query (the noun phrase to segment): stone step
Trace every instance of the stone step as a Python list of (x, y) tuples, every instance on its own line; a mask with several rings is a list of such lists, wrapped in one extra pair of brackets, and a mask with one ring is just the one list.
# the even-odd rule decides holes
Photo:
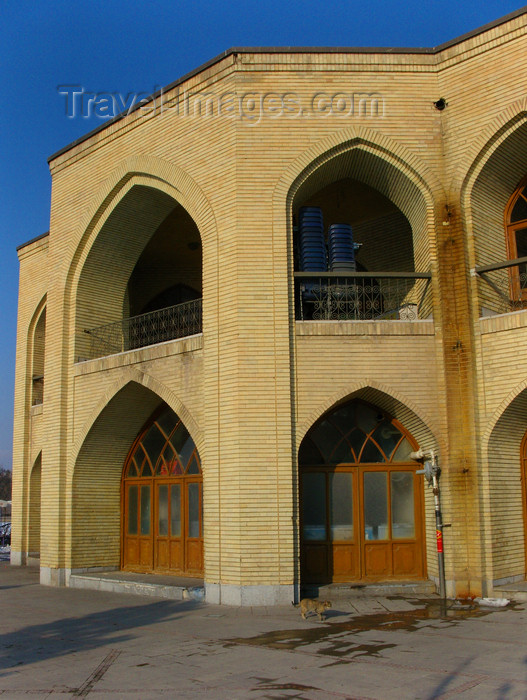
[(185, 600), (204, 601), (204, 586), (199, 580), (191, 579), (187, 582), (183, 580), (164, 576), (148, 576), (128, 574), (117, 572), (113, 574), (98, 574), (78, 573), (70, 575), (69, 586), (73, 588), (94, 590), (148, 596), (176, 600)]
[(367, 584), (341, 584), (337, 583), (331, 584), (307, 584), (302, 586), (302, 597), (342, 600), (357, 597), (385, 597), (394, 596), (426, 598), (435, 596), (438, 592), (433, 581), (388, 582)]
[(507, 584), (493, 588), (492, 597), (504, 599), (505, 598), (517, 602), (527, 602), (527, 581), (517, 582), (518, 583)]

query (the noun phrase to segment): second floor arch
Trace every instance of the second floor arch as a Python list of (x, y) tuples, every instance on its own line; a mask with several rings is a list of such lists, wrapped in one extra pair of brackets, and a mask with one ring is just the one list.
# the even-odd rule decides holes
[[(136, 173), (123, 179), (120, 188), (107, 205), (104, 214), (98, 214), (93, 230), (87, 232), (74, 268), (70, 273), (70, 289), (74, 302), (75, 361), (89, 359), (201, 332), (202, 264), (202, 234), (200, 226), (206, 230), (207, 240), (211, 240), (212, 219), (197, 221), (189, 212), (197, 209), (202, 216), (204, 206), (189, 206), (193, 193), (185, 195), (177, 188), (155, 177)], [(199, 190), (194, 198), (199, 200)]]
[[(441, 188), (432, 174), (425, 167), (427, 180), (403, 156), (416, 160), (388, 139), (375, 140), (372, 134), (363, 129), (364, 133), (340, 133), (307, 151), (296, 162), (297, 174), (286, 182), (285, 175), (275, 193), (276, 207), (279, 192), (285, 196), (290, 232), (290, 248), (296, 277), (305, 277), (307, 272), (340, 273), (353, 279), (351, 289), (358, 291), (360, 298), (344, 303), (339, 298), (323, 307), (316, 294), (317, 287), (309, 288), (307, 294), (315, 297), (315, 312), (311, 313), (306, 292), (300, 303), (301, 289), (298, 279), (295, 292), (297, 319), (354, 320), (400, 317), (400, 306), (406, 306), (406, 313), (426, 317), (431, 314), (432, 304), (428, 283), (432, 262), (435, 215), (433, 199), (441, 196)], [(351, 236), (353, 252), (339, 252), (343, 236)], [(313, 216), (318, 216), (319, 238), (313, 245)], [(351, 286), (338, 280), (339, 289)], [(318, 253), (313, 263), (313, 250), (316, 246)], [(322, 286), (325, 294), (329, 283), (324, 282)]]
[(527, 226), (527, 214), (521, 212), (522, 197), (527, 181), (527, 113), (522, 103), (513, 118), (509, 109), (494, 125), (494, 132), (486, 134), (487, 140), (475, 157), (469, 172), (461, 186), (461, 199), (467, 228), (469, 251), (479, 279), (478, 300), (480, 315), (485, 316), (508, 312), (524, 306), (521, 275), (527, 280), (525, 263), (522, 267), (512, 261), (525, 256), (527, 248), (523, 233)]

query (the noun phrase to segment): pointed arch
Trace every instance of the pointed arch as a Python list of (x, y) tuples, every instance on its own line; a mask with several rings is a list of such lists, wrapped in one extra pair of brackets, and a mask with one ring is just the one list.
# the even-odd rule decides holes
[(471, 190), (487, 161), (508, 138), (513, 133), (527, 122), (527, 97), (510, 104), (508, 108), (492, 119), (485, 129), (480, 132), (469, 147), (466, 159), (468, 165), (466, 169), (458, 171), (452, 180), (451, 191), (461, 191), (461, 200), (463, 208), (467, 207), (471, 194)]
[(75, 463), (79, 452), (93, 426), (99, 417), (115, 396), (129, 384), (135, 383), (144, 387), (155, 394), (170, 407), (182, 420), (192, 436), (199, 450), (203, 450), (204, 440), (203, 433), (191, 412), (178, 396), (157, 379), (146, 373), (134, 367), (129, 367), (121, 370), (118, 379), (109, 386), (80, 429), (73, 444), (71, 454), (71, 464)]
[(273, 196), (275, 207), (280, 207), (284, 202), (291, 203), (302, 183), (322, 165), (342, 153), (357, 149), (371, 152), (402, 172), (420, 191), (428, 206), (433, 206), (434, 202), (440, 202), (444, 197), (444, 191), (435, 173), (414, 154), (391, 138), (365, 127), (357, 127), (339, 131), (310, 146), (287, 167), (277, 184)]
[[(71, 330), (70, 337), (76, 340), (75, 358), (88, 357), (88, 337), (76, 331), (119, 320), (126, 314), (128, 300), (126, 286), (136, 262), (153, 234), (170, 213), (180, 209), (188, 215), (196, 228), (201, 241), (202, 256), (201, 269), (213, 285), (217, 274), (215, 264), (208, 264), (217, 259), (212, 250), (217, 244), (215, 217), (209, 202), (197, 184), (187, 173), (177, 166), (157, 158), (137, 156), (123, 162), (105, 182), (80, 221), (73, 239), (77, 241), (66, 276), (65, 295), (65, 320)], [(119, 266), (109, 266), (107, 262), (118, 256)], [(127, 246), (120, 244), (123, 229), (127, 237)]]
[(44, 377), (45, 345), (45, 338), (47, 299), (47, 294), (45, 294), (37, 306), (29, 324), (28, 333), (27, 350), (28, 354), (27, 359), (27, 365), (30, 369), (31, 383), (31, 405), (38, 405), (43, 403)]
[(28, 559), (37, 559), (40, 557), (41, 543), (41, 490), (42, 468), (42, 452), (41, 450), (33, 462), (29, 478), (29, 497), (28, 520), (28, 541), (27, 545)]
[(295, 203), (326, 186), (343, 178), (352, 178), (381, 193), (396, 206), (408, 221), (413, 232), (415, 269), (419, 271), (428, 271), (435, 256), (433, 251), (436, 214), (444, 202), (444, 192), (436, 175), (413, 154), (388, 137), (363, 127), (357, 127), (337, 132), (310, 147), (289, 165), (275, 187), (273, 195), (273, 211), (274, 225), (277, 230), (287, 228), (290, 233), (290, 247), (292, 251), (292, 208)]
[(482, 445), (484, 450), (488, 442), (490, 437), (498, 422), (509, 406), (511, 406), (517, 398), (525, 392), (527, 388), (527, 378), (518, 383), (507, 395), (489, 417), (482, 435)]
[[(473, 158), (463, 177), (460, 173), (455, 185), (460, 187), (461, 210), (467, 235), (469, 260), (472, 267), (505, 262), (509, 255), (505, 225), (505, 215), (508, 202), (521, 181), (527, 176), (527, 99), (513, 104), (491, 123), (472, 147)], [(506, 302), (487, 284), (480, 284), (477, 290), (478, 278), (473, 278), (475, 295), (481, 307), (496, 313), (511, 310)], [(510, 273), (506, 268), (491, 273), (493, 283), (509, 296)], [(518, 274), (518, 268), (512, 268), (514, 274)], [(514, 295), (513, 284), (510, 290)]]
[(333, 408), (354, 398), (360, 398), (381, 408), (398, 420), (414, 437), (424, 450), (445, 448), (438, 436), (442, 433), (429, 415), (428, 415), (412, 401), (398, 391), (394, 391), (389, 387), (372, 379), (364, 378), (364, 379), (341, 388), (330, 396), (305, 419), (297, 429), (297, 445), (299, 445), (311, 426), (323, 415)]
[(494, 585), (507, 581), (524, 580), (526, 572), (526, 549), (525, 476), (525, 437), (527, 430), (527, 381), (524, 381), (514, 389), (493, 414), (488, 423), (482, 439), (482, 460), (487, 466), (485, 473), (485, 490), (484, 495), (488, 517), (491, 574)]
[[(88, 567), (119, 567), (121, 558), (121, 482), (124, 462), (134, 441), (150, 416), (164, 402), (161, 394), (173, 400), (168, 391), (153, 380), (132, 369), (127, 377), (119, 380), (120, 389), (111, 386), (112, 396), (91, 423), (84, 426), (76, 444), (77, 449), (72, 464), (72, 494), (70, 507), (71, 569)], [(152, 387), (160, 389), (159, 394)]]

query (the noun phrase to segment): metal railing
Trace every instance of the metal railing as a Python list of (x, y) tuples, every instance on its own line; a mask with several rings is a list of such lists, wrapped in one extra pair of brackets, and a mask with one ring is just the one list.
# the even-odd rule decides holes
[(527, 256), (474, 268), (474, 274), (484, 282), (485, 286), (481, 288), (479, 294), (481, 307), (491, 313), (500, 314), (527, 308)]
[(331, 272), (296, 272), (295, 276), (295, 311), (297, 320), (414, 320), (428, 317), (432, 314), (431, 290), (430, 285), (431, 273), (397, 272), (358, 272), (346, 274)]
[(202, 299), (198, 299), (132, 317), (84, 331), (89, 336), (90, 344), (86, 359), (93, 359), (110, 355), (196, 334), (202, 332)]

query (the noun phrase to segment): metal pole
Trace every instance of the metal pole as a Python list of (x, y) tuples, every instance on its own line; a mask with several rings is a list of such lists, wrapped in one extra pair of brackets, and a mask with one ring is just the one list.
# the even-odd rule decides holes
[(438, 478), (439, 472), (439, 468), (436, 463), (435, 454), (432, 458), (432, 481), (435, 509), (436, 531), (436, 539), (438, 560), (439, 580), (439, 592), (442, 599), (446, 599), (446, 586), (444, 560), (443, 537), (443, 524), (440, 503), (440, 494)]

